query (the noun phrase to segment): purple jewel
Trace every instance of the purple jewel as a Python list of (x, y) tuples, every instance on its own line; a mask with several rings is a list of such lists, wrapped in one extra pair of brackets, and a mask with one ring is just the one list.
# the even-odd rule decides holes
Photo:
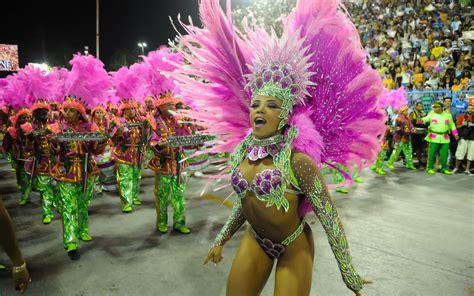
[(263, 87), (264, 82), (262, 78), (260, 77), (255, 80), (255, 85), (257, 89), (261, 89), (259, 88)]
[(260, 186), (262, 181), (262, 178), (260, 174), (257, 174), (255, 178), (254, 182), (256, 186)]
[(274, 169), (273, 172), (273, 176), (282, 177), (282, 174), (280, 170), (276, 169)]
[(273, 247), (273, 249), (281, 254), (282, 253), (285, 251), (285, 247), (281, 244), (277, 243), (275, 243)]
[(272, 257), (276, 259), (278, 259), (281, 254), (281, 253), (273, 249), (269, 250), (265, 252), (270, 255)]
[(258, 158), (261, 159), (266, 158), (264, 157), (268, 156), (268, 154), (267, 150), (265, 146), (261, 147), (259, 147), (258, 152)]
[(273, 71), (279, 70), (279, 65), (277, 64), (273, 64), (270, 69)]
[(272, 171), (270, 170), (266, 170), (262, 172), (261, 175), (262, 175), (264, 180), (271, 180), (272, 176)]
[(231, 180), (233, 184), (237, 183), (240, 178), (239, 174), (238, 176), (238, 171), (236, 170), (234, 170), (231, 177)]
[(239, 190), (238, 194), (239, 193), (243, 192), (248, 188), (248, 184), (246, 180), (244, 179), (242, 179), (238, 184), (237, 186)]
[(278, 70), (274, 72), (273, 71), (272, 78), (274, 83), (278, 83), (283, 79), (284, 75), (282, 71)]
[(250, 154), (254, 157), (258, 157), (258, 147), (253, 146), (252, 149), (251, 153)]
[(273, 179), (272, 177), (271, 184), (274, 189), (278, 188), (282, 185), (282, 181), (281, 177), (275, 176)]
[(280, 82), (281, 87), (283, 88), (287, 88), (291, 86), (292, 82), (292, 80), (288, 77), (284, 77)]
[(263, 182), (262, 180), (261, 187), (260, 185), (262, 191), (265, 195), (270, 193), (271, 189), (271, 185), (270, 181), (264, 180)]
[(260, 196), (264, 195), (265, 193), (261, 187), (262, 186), (256, 186), (254, 189), (255, 193)]
[(268, 149), (269, 154), (273, 156), (277, 154), (278, 153), (280, 149), (278, 145), (274, 144), (273, 144), (269, 146), (268, 145), (267, 151)]
[(266, 238), (263, 238), (262, 242), (262, 246), (266, 249), (269, 250), (273, 248), (273, 242), (270, 240)]
[(291, 93), (292, 95), (296, 95), (300, 93), (300, 87), (296, 85), (293, 85), (291, 88)]
[(263, 74), (263, 81), (265, 82), (269, 82), (271, 80), (272, 76), (272, 71), (270, 70), (266, 70)]

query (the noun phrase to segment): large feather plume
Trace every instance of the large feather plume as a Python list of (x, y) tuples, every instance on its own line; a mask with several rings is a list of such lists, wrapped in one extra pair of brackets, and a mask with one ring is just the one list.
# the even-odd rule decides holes
[(87, 107), (92, 108), (102, 99), (103, 99), (107, 91), (111, 86), (111, 80), (101, 61), (91, 55), (84, 56), (77, 52), (69, 63), (72, 65), (72, 69), (68, 73), (66, 80), (65, 78), (64, 88), (67, 95), (71, 95), (80, 98), (83, 102), (87, 104)]
[[(213, 147), (213, 151), (221, 151), (232, 152), (237, 145), (246, 135), (250, 127), (249, 114), (250, 95), (244, 90), (246, 83), (245, 75), (251, 74), (248, 65), (252, 60), (254, 53), (243, 38), (236, 31), (232, 23), (230, 5), (230, 1), (227, 1), (227, 11), (225, 15), (219, 4), (219, 0), (202, 0), (200, 4), (200, 14), (203, 28), (199, 28), (191, 24), (187, 25), (179, 21), (188, 35), (180, 36), (180, 41), (183, 46), (179, 52), (188, 64), (178, 68), (172, 74), (180, 84), (180, 91), (185, 100), (191, 101), (198, 111), (191, 111), (186, 115), (196, 120), (198, 124), (206, 127), (209, 134), (220, 136), (221, 141)], [(265, 43), (263, 39), (259, 41)]]
[(180, 94), (178, 83), (175, 78), (171, 77), (169, 73), (175, 70), (175, 69), (183, 64), (183, 59), (180, 53), (171, 53), (167, 47), (163, 46), (158, 50), (149, 52), (147, 56), (143, 56), (144, 64), (147, 67), (146, 72), (144, 77), (147, 90), (147, 95), (154, 96), (158, 96), (165, 93), (170, 92), (176, 95)]
[[(310, 71), (314, 73), (311, 79), (315, 85), (309, 89), (310, 96), (306, 103), (311, 109), (302, 108), (295, 111), (293, 116), (299, 116), (300, 112), (307, 113), (311, 118), (318, 133), (314, 137), (321, 137), (323, 141), (323, 148), (319, 154), (308, 153), (316, 162), (320, 156), (321, 162), (328, 162), (339, 163), (351, 168), (353, 164), (364, 165), (372, 162), (379, 150), (377, 135), (384, 130), (383, 114), (377, 109), (377, 102), (383, 87), (379, 75), (365, 62), (365, 54), (360, 43), (357, 31), (347, 15), (340, 0), (299, 0), (295, 8), (286, 20), (286, 34), (299, 34), (305, 41), (303, 46), (308, 48), (311, 55), (309, 60), (312, 64)], [(297, 145), (299, 150), (306, 152), (307, 147)], [(303, 127), (297, 125), (298, 130)]]

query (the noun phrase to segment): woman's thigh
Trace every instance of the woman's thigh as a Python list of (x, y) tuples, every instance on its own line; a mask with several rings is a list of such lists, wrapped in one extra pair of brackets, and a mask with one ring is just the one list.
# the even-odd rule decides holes
[(304, 232), (292, 243), (288, 247), (284, 254), (280, 258), (277, 263), (275, 279), (275, 290), (274, 295), (310, 295), (312, 280), (312, 276), (314, 253), (314, 242), (310, 227), (306, 225)]
[(269, 258), (256, 241), (250, 230), (247, 230), (241, 242), (238, 250), (232, 264), (227, 283), (227, 296), (240, 295), (256, 296), (260, 294), (265, 285), (272, 270), (273, 264), (273, 260)]

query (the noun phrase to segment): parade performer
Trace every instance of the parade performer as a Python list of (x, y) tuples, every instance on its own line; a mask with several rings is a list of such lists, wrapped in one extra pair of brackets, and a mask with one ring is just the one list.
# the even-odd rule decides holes
[(50, 111), (50, 105), (48, 101), (43, 99), (37, 99), (32, 107), (33, 117), (33, 131), (31, 134), (34, 140), (34, 154), (29, 169), (29, 173), (34, 176), (34, 180), (42, 201), (43, 216), (42, 221), (45, 224), (49, 224), (54, 218), (54, 208), (58, 206), (59, 204), (54, 195), (53, 180), (51, 176), (51, 170), (54, 160), (54, 154), (52, 150), (51, 143), (49, 136), (53, 133), (51, 126), (56, 123), (49, 121)]
[(387, 110), (390, 108), (393, 110), (399, 110), (402, 106), (406, 105), (406, 94), (403, 88), (397, 88), (399, 89), (393, 90), (384, 89), (380, 98), (377, 105), (379, 109), (384, 114), (385, 122), (385, 129), (383, 134), (379, 135), (379, 140), (381, 149), (374, 164), (370, 168), (380, 175), (385, 175), (386, 173), (383, 169), (383, 165), (387, 154), (389, 150), (389, 143), (388, 136), (393, 134), (393, 129), (390, 125), (390, 118), (389, 114)]
[(54, 216), (54, 209), (58, 204), (54, 195), (53, 180), (51, 176), (51, 170), (53, 163), (54, 154), (52, 150), (50, 139), (52, 132), (51, 124), (55, 124), (50, 119), (51, 113), (49, 97), (55, 99), (61, 95), (60, 77), (57, 70), (47, 72), (33, 66), (29, 65), (17, 73), (19, 83), (16, 86), (17, 91), (22, 94), (24, 106), (31, 110), (33, 118), (32, 127), (26, 134), (32, 143), (32, 155), (25, 164), (25, 169), (32, 183), (40, 194), (42, 205), (43, 215), (42, 220), (44, 224), (50, 224)]
[(150, 52), (147, 56), (143, 57), (147, 72), (144, 76), (148, 95), (159, 96), (155, 103), (157, 110), (155, 116), (157, 128), (155, 130), (154, 136), (151, 140), (150, 145), (154, 152), (153, 158), (149, 161), (148, 166), (155, 174), (155, 204), (157, 217), (156, 226), (157, 230), (165, 234), (168, 230), (168, 207), (170, 196), (173, 210), (173, 229), (183, 234), (191, 233), (185, 222), (186, 201), (185, 197), (186, 187), (186, 181), (185, 168), (188, 163), (184, 159), (183, 149), (187, 147), (172, 147), (167, 143), (171, 137), (191, 134), (191, 130), (184, 124), (179, 122), (179, 118), (175, 116), (176, 104), (181, 102), (176, 96), (180, 93), (175, 79), (169, 76), (168, 72), (172, 71), (178, 66), (183, 64), (183, 60), (180, 54), (170, 52), (168, 48), (163, 47), (158, 50)]
[(116, 165), (116, 169), (117, 183), (121, 200), (122, 210), (125, 213), (130, 213), (133, 209), (133, 205), (140, 205), (142, 204), (139, 198), (139, 189), (142, 171), (142, 167), (145, 157), (145, 151), (148, 141), (151, 136), (150, 131), (157, 127), (152, 116), (142, 117), (139, 112), (139, 107), (136, 98), (144, 98), (145, 96), (143, 85), (141, 78), (142, 65), (136, 64), (129, 68), (123, 67), (113, 74), (113, 80), (116, 91), (115, 97), (121, 98), (118, 108), (118, 125), (115, 126), (112, 132), (112, 140), (114, 144), (111, 159), (115, 161)]
[[(100, 194), (104, 191), (113, 191), (117, 188), (116, 184), (115, 163), (111, 158), (112, 147), (111, 147), (112, 141), (109, 141), (105, 149), (103, 154), (97, 155), (96, 154), (95, 159), (100, 170), (100, 173), (97, 179), (96, 177), (95, 192)], [(105, 134), (109, 134), (115, 125), (118, 125), (118, 121), (109, 119), (112, 117), (108, 114), (105, 108), (101, 103), (91, 110), (91, 118), (93, 123), (95, 123), (98, 128), (98, 131)]]
[(28, 95), (28, 82), (25, 68), (21, 70), (17, 73), (6, 78), (7, 83), (2, 91), (2, 95), (5, 100), (13, 109), (15, 113), (10, 119), (11, 123), (3, 140), (3, 146), (6, 152), (11, 154), (12, 167), (16, 174), (18, 188), (20, 189), (21, 195), (19, 204), (22, 206), (26, 204), (30, 201), (30, 196), (32, 185), (32, 179), (25, 170), (25, 164), (29, 161), (33, 151), (33, 143), (31, 137), (27, 136), (32, 131), (31, 120), (32, 113), (25, 103)]
[(365, 54), (360, 44), (358, 34), (339, 1), (299, 0), (294, 11), (285, 20), (284, 32), (281, 39), (254, 25), (237, 35), (228, 13), (222, 13), (218, 0), (202, 0), (200, 4), (200, 15), (204, 28), (182, 24), (188, 35), (181, 36), (182, 51), (186, 64), (170, 74), (179, 79), (181, 94), (199, 108), (199, 112), (190, 111), (185, 114), (207, 128), (206, 133), (220, 136), (220, 142), (209, 151), (222, 152), (233, 150), (231, 182), (238, 197), (231, 215), (218, 235), (205, 260), (217, 263), (222, 260), (222, 247), (247, 220), (250, 226), (245, 233), (232, 265), (227, 284), (227, 295), (258, 295), (264, 286), (277, 260), (275, 293), (285, 295), (309, 295), (312, 281), (314, 246), (311, 230), (304, 217), (310, 209), (317, 214), (325, 230), (347, 287), (359, 295), (365, 281), (353, 266), (344, 229), (337, 211), (318, 168), (323, 163), (340, 163), (352, 170), (353, 163), (360, 165), (374, 160), (379, 150), (377, 136), (383, 132), (383, 114), (375, 107), (382, 88), (380, 77), (365, 61)]
[(33, 148), (33, 143), (28, 135), (32, 131), (31, 122), (31, 111), (25, 107), (21, 107), (16, 113), (12, 119), (12, 126), (8, 128), (8, 133), (4, 140), (6, 143), (6, 147), (12, 147), (10, 148), (6, 148), (7, 151), (11, 151), (11, 157), (16, 175), (18, 188), (20, 189), (21, 195), (19, 205), (22, 206), (30, 202), (30, 197), (32, 186), (32, 180), (25, 169), (25, 165), (29, 160), (32, 154)]
[(459, 140), (458, 133), (451, 114), (443, 111), (443, 102), (435, 102), (433, 106), (434, 110), (420, 120), (420, 123), (424, 122), (429, 124), (428, 133), (425, 139), (428, 143), (428, 153), (427, 174), (435, 174), (434, 167), (435, 158), (438, 153), (440, 157), (441, 173), (451, 175), (453, 171), (449, 171), (447, 165), (447, 161), (449, 150), (449, 145), (450, 139), (449, 134), (452, 133), (456, 140)]
[[(8, 108), (6, 103), (0, 98), (0, 159), (8, 158), (7, 157), (6, 153), (3, 147), (3, 140), (4, 138), (10, 123), (9, 124)], [(6, 86), (6, 82), (4, 86), (2, 87)]]
[(155, 151), (155, 157), (149, 162), (149, 168), (155, 172), (155, 201), (157, 216), (157, 229), (162, 233), (168, 232), (168, 211), (169, 197), (171, 194), (171, 202), (173, 210), (173, 229), (181, 233), (186, 234), (191, 233), (185, 222), (186, 201), (185, 196), (186, 191), (185, 162), (179, 162), (185, 157), (183, 147), (172, 147), (166, 142), (169, 137), (185, 135), (191, 134), (191, 130), (182, 124), (178, 123), (176, 119), (169, 111), (174, 110), (177, 100), (170, 92), (158, 100), (157, 105), (159, 109), (159, 115), (157, 118), (157, 137), (151, 144)]
[[(97, 126), (88, 120), (87, 109), (91, 109), (97, 104), (97, 100), (104, 97), (104, 92), (111, 87), (110, 80), (102, 62), (91, 56), (83, 56), (77, 53), (70, 62), (72, 67), (64, 82), (64, 89), (67, 95), (62, 103), (62, 120), (52, 129), (57, 137), (53, 137), (54, 148), (57, 154), (57, 162), (52, 169), (52, 176), (57, 182), (60, 201), (63, 227), (63, 244), (68, 253), (74, 254), (79, 245), (79, 240), (88, 241), (93, 240), (89, 233), (88, 218), (88, 209), (93, 197), (93, 190), (95, 178), (100, 172), (93, 158), (94, 155), (103, 153), (106, 142), (105, 138), (96, 139), (95, 136), (89, 140), (84, 137), (98, 131)], [(59, 136), (71, 138), (62, 140)]]
[(414, 132), (414, 128), (408, 115), (408, 106), (404, 105), (399, 108), (398, 111), (399, 114), (396, 119), (395, 129), (394, 136), (394, 149), (387, 164), (387, 168), (394, 169), (393, 163), (397, 160), (402, 150), (405, 157), (406, 163), (406, 168), (410, 170), (416, 170), (413, 164), (413, 157), (411, 137), (412, 132)]
[[(348, 190), (347, 185), (344, 184), (346, 180), (345, 174), (350, 174), (350, 173), (348, 168), (340, 164), (336, 165), (337, 169), (336, 168), (332, 169), (333, 182), (337, 185), (336, 188), (336, 192), (343, 193), (348, 193)], [(360, 178), (360, 171), (357, 166), (358, 165), (354, 165), (353, 170), (352, 176), (351, 180), (357, 183), (364, 183), (364, 180)]]

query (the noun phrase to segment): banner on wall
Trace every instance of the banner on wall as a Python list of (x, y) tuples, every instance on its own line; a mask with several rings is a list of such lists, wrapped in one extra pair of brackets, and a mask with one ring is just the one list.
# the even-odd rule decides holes
[(0, 44), (0, 71), (18, 71), (19, 64), (18, 51), (18, 45), (2, 44)]

